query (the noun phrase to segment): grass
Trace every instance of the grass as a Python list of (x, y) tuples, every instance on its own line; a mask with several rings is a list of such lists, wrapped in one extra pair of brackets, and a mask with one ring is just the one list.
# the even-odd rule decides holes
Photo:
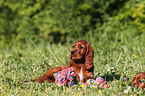
[[(136, 40), (134, 43), (134, 41), (126, 43), (104, 42), (98, 42), (88, 39), (94, 50), (94, 53), (95, 77), (100, 76), (102, 77), (109, 82), (109, 88), (105, 88), (95, 89), (97, 88), (84, 87), (82, 88), (79, 84), (75, 87), (59, 87), (53, 83), (50, 83), (46, 82), (43, 84), (33, 83), (29, 82), (25, 83), (22, 81), (26, 80), (30, 80), (36, 78), (43, 75), (49, 68), (60, 65), (68, 65), (69, 61), (69, 52), (71, 48), (72, 43), (67, 43), (66, 45), (56, 44), (43, 44), (37, 45), (8, 48), (2, 49), (0, 55), (1, 60), (0, 61), (0, 74), (1, 72), (0, 81), (0, 95), (3, 96), (52, 96), (59, 96), (57, 95), (64, 96), (88, 96), (86, 95), (92, 96), (96, 96), (100, 95), (111, 96), (120, 94), (123, 95), (144, 95), (145, 91), (139, 88), (139, 89), (133, 87), (131, 90), (129, 86), (128, 86), (131, 82), (134, 75), (139, 72), (143, 72), (145, 69), (145, 63), (144, 65), (145, 59), (145, 49), (143, 41)], [(113, 67), (115, 68), (109, 71), (109, 67)], [(123, 80), (127, 77), (127, 81)]]

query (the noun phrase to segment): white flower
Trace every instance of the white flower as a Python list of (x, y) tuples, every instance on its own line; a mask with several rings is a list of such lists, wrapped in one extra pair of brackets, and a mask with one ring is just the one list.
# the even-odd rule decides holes
[(115, 72), (115, 70), (112, 70), (112, 72)]
[(128, 90), (125, 90), (124, 93), (128, 93)]
[(109, 67), (107, 70), (110, 71)]
[(126, 90), (123, 92), (126, 93), (131, 92), (131, 86), (128, 86)]
[(126, 89), (131, 90), (131, 86), (127, 86), (129, 87)]
[(109, 67), (109, 69), (114, 69), (114, 67)]
[(111, 70), (114, 69), (114, 67), (110, 67), (106, 70), (110, 71), (111, 68)]

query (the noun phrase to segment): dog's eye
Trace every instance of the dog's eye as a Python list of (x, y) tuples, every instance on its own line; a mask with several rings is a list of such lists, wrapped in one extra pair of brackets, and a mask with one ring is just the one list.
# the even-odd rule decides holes
[(138, 83), (142, 83), (141, 79), (140, 81), (139, 79)]
[(80, 46), (80, 49), (83, 49), (85, 47)]

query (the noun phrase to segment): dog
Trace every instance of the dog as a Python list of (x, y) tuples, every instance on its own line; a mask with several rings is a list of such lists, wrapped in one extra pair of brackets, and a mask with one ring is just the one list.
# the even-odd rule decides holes
[(77, 80), (80, 81), (84, 82), (89, 79), (93, 79), (94, 77), (94, 68), (93, 61), (94, 53), (93, 49), (87, 41), (83, 40), (80, 40), (78, 41), (73, 44), (73, 48), (70, 50), (70, 54), (69, 55), (70, 61), (68, 65), (69, 66), (62, 65), (55, 67), (51, 68), (42, 76), (37, 79), (32, 79), (31, 81), (33, 82), (44, 83), (44, 81), (49, 81), (47, 82), (53, 83), (55, 80), (54, 74), (61, 70), (66, 69), (72, 67), (76, 71), (77, 75)]
[(145, 72), (141, 72), (137, 74), (133, 77), (133, 80), (131, 84), (131, 86), (136, 86), (138, 88), (139, 87), (143, 89), (145, 88)]

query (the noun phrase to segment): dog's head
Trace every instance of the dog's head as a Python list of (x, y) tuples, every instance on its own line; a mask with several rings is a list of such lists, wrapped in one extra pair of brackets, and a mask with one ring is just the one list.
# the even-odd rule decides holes
[(93, 56), (93, 51), (92, 47), (90, 45), (87, 41), (83, 40), (81, 40), (77, 41), (77, 42), (73, 44), (73, 48), (71, 49), (69, 57), (70, 57), (70, 59), (78, 61), (81, 60), (85, 59), (85, 57), (86, 57), (90, 54), (92, 54), (91, 56)]
[[(74, 62), (79, 63), (77, 62), (84, 64), (85, 68), (88, 70), (90, 70), (91, 68), (92, 73), (94, 68), (93, 63), (93, 49), (87, 41), (83, 40), (80, 40), (78, 41), (77, 42), (73, 44), (73, 48), (71, 49), (69, 57), (70, 57), (71, 61), (72, 62)], [(72, 64), (74, 63), (69, 63)]]
[(70, 52), (70, 59), (74, 60), (78, 61), (76, 60), (81, 60), (85, 58), (85, 55), (88, 49), (87, 50), (86, 42), (85, 42), (81, 40), (79, 41), (77, 41), (77, 42), (73, 44), (73, 47)]

